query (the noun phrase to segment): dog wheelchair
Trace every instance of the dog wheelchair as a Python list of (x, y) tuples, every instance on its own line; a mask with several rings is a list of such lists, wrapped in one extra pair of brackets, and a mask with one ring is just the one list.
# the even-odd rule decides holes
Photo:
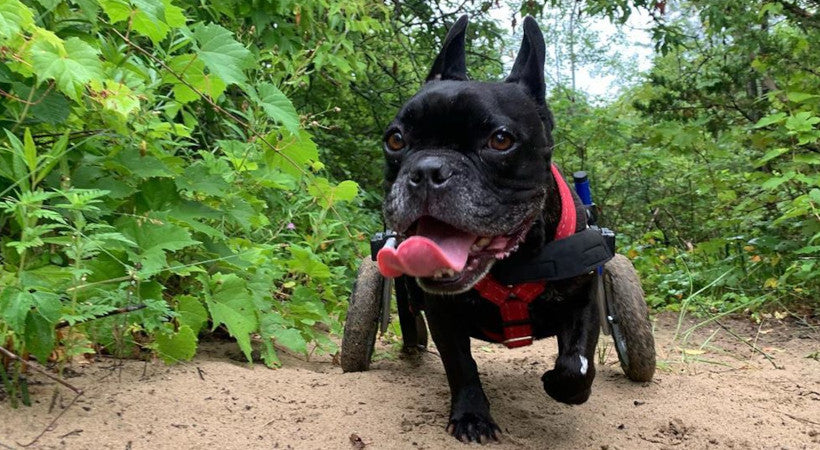
[[(376, 260), (377, 253), (385, 246), (396, 247), (398, 236), (390, 230), (374, 234), (371, 240), (371, 255), (362, 259), (350, 299), (342, 340), (340, 360), (344, 373), (369, 370), (377, 334), (386, 332), (390, 322), (391, 303), (394, 292), (403, 342), (403, 351), (411, 353), (427, 346), (428, 338), (426, 322), (421, 312), (422, 304), (420, 289), (410, 277), (404, 276), (394, 279), (385, 277), (380, 273)], [(630, 381), (643, 382), (651, 380), (654, 374), (656, 357), (653, 336), (646, 303), (638, 275), (632, 264), (626, 257), (615, 252), (615, 233), (610, 229), (597, 226), (596, 208), (591, 198), (588, 179), (585, 172), (573, 173), (575, 190), (585, 207), (590, 228), (601, 235), (612, 256), (606, 263), (595, 269), (595, 285), (591, 291), (598, 308), (603, 334), (612, 336), (621, 367)]]

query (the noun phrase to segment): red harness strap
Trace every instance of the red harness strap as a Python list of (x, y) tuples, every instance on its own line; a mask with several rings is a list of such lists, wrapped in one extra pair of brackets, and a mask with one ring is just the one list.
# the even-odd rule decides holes
[(532, 326), (530, 322), (529, 304), (545, 290), (547, 282), (531, 282), (508, 286), (501, 285), (488, 273), (473, 287), (479, 294), (499, 307), (502, 323), (503, 336), (499, 336), (492, 333), (484, 332), (492, 339), (502, 343), (509, 348), (515, 348), (532, 344), (533, 339)]
[[(532, 325), (530, 321), (529, 304), (539, 296), (546, 288), (546, 281), (530, 282), (507, 286), (501, 284), (488, 274), (473, 286), (480, 296), (498, 306), (502, 321), (502, 335), (483, 330), (485, 335), (496, 342), (500, 342), (509, 348), (514, 348), (531, 345), (533, 341)], [(557, 168), (553, 163), (551, 170), (557, 184), (562, 207), (561, 217), (555, 235), (554, 240), (562, 239), (574, 234), (576, 226), (576, 213), (574, 200), (569, 187)]]

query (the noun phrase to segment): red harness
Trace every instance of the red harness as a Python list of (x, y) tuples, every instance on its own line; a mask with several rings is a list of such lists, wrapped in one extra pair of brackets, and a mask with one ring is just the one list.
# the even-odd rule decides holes
[[(473, 286), (480, 296), (499, 306), (502, 322), (502, 335), (484, 330), (485, 335), (494, 341), (502, 343), (509, 348), (515, 348), (530, 345), (533, 341), (533, 336), (528, 305), (539, 296), (546, 289), (546, 281), (530, 282), (513, 285), (501, 285), (492, 275), (488, 274)], [(556, 166), (552, 163), (551, 171), (557, 183), (562, 207), (561, 216), (554, 239), (559, 240), (570, 236), (576, 232), (576, 214), (575, 203), (569, 187)]]

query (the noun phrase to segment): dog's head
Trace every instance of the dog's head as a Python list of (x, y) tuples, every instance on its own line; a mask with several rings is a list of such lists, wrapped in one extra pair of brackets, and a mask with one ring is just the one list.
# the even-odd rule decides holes
[(397, 250), (385, 250), (379, 257), (380, 269), (387, 275), (405, 274), (417, 277), (421, 288), (434, 293), (455, 294), (468, 290), (489, 271), (495, 261), (514, 252), (541, 219), (541, 212), (549, 194), (552, 118), (545, 100), (544, 69), (545, 43), (535, 20), (528, 16), (523, 23), (524, 37), (512, 70), (504, 82), (493, 83), (469, 81), (466, 74), (465, 47), (466, 16), (462, 16), (450, 30), (423, 87), (400, 110), (385, 132), (384, 151), (386, 162), (386, 195), (384, 210), (387, 226), (409, 237)]

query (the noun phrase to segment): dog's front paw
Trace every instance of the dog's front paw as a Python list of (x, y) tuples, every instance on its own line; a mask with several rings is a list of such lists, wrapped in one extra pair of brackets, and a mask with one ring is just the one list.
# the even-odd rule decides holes
[(578, 361), (569, 361), (563, 358), (559, 358), (556, 362), (555, 368), (544, 373), (542, 377), (543, 386), (547, 394), (557, 401), (569, 404), (581, 404), (587, 401), (591, 393), (591, 387), (595, 372), (594, 367), (583, 356), (577, 357)]
[(456, 417), (451, 417), (447, 429), (448, 433), (455, 437), (462, 442), (476, 442), (484, 444), (492, 440), (498, 441), (498, 437), (501, 432), (500, 429), (489, 415), (485, 415), (473, 413), (464, 413)]

